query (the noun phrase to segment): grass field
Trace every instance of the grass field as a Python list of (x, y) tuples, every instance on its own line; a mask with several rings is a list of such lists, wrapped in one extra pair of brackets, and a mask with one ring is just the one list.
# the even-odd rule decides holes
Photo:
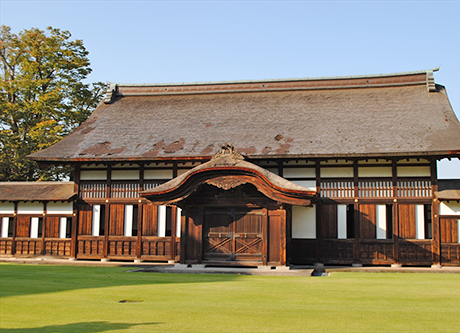
[(334, 273), (329, 277), (277, 277), (226, 275), (193, 275), (150, 273), (129, 273), (127, 268), (115, 267), (83, 267), (0, 264), (0, 332), (251, 332), (460, 332), (460, 274)]

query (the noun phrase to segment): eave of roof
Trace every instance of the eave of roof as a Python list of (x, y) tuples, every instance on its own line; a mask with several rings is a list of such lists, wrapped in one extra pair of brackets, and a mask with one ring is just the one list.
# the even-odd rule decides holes
[(76, 184), (73, 182), (0, 182), (0, 201), (67, 201), (72, 199), (77, 193)]

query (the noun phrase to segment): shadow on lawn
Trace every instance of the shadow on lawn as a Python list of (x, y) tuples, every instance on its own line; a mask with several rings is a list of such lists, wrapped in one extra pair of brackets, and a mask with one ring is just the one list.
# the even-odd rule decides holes
[(166, 284), (197, 283), (210, 283), (232, 281), (239, 279), (240, 277), (236, 275), (181, 274), (163, 273), (142, 273), (128, 272), (131, 268), (111, 267), (92, 267), (70, 266), (26, 265), (7, 265), (0, 265), (0, 277), (1, 282), (0, 297), (27, 295), (85, 289), (124, 286)]
[(110, 331), (117, 330), (123, 330), (128, 329), (135, 326), (144, 325), (154, 325), (163, 324), (158, 322), (150, 323), (143, 323), (139, 324), (129, 323), (114, 323), (98, 321), (99, 322), (91, 322), (75, 323), (60, 325), (53, 325), (41, 327), (37, 327), (9, 329), (4, 329), (0, 328), (0, 332), (32, 332), (41, 333), (72, 332), (78, 332), (93, 333)]

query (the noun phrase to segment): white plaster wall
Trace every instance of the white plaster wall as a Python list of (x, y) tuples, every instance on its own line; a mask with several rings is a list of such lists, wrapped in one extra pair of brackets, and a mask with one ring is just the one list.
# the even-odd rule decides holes
[(0, 202), (0, 214), (14, 214), (14, 204), (12, 203), (4, 202)]
[(66, 238), (66, 234), (67, 230), (66, 231), (67, 225), (67, 219), (66, 217), (62, 217), (60, 218), (59, 233), (59, 238)]
[(99, 205), (93, 205), (92, 224), (92, 235), (95, 236), (99, 236), (100, 234), (100, 226), (101, 210), (101, 206)]
[(402, 166), (404, 167), (398, 166), (397, 169), (397, 176), (400, 177), (424, 177), (429, 176), (431, 175), (429, 166)]
[(130, 237), (132, 236), (133, 218), (133, 205), (125, 205), (124, 214), (124, 236)]
[(8, 237), (9, 220), (9, 217), (3, 217), (2, 219), (1, 228), (1, 232), (0, 237), (4, 238)]
[[(458, 235), (460, 235), (460, 219), (458, 220), (457, 221), (457, 229), (458, 227), (457, 235)], [(460, 237), (458, 236), (457, 239), (458, 239), (458, 243), (460, 243)]]
[(181, 217), (182, 209), (178, 207), (177, 208), (177, 212), (176, 229), (176, 237), (180, 237), (181, 235)]
[(162, 205), (161, 205), (159, 206), (158, 207), (158, 237), (165, 237), (166, 233), (166, 206)]
[(156, 170), (151, 169), (149, 170), (145, 170), (144, 173), (144, 179), (172, 179), (173, 177), (173, 171), (172, 169)]
[(358, 176), (361, 177), (392, 177), (392, 168), (390, 167), (359, 167), (358, 170)]
[(460, 216), (460, 203), (456, 202), (441, 202), (440, 205), (440, 215), (449, 215)]
[(354, 176), (352, 167), (345, 167), (343, 168), (321, 168), (320, 173), (321, 177), (324, 178), (346, 177), (352, 178)]
[(30, 231), (30, 238), (38, 238), (39, 219), (38, 217), (37, 217), (33, 217), (31, 218)]
[(73, 203), (71, 202), (49, 202), (47, 205), (47, 213), (50, 214), (72, 214), (73, 212)]
[(80, 179), (83, 180), (106, 180), (107, 178), (107, 171), (105, 170), (81, 170), (80, 175)]
[(310, 190), (316, 191), (316, 181), (312, 180), (307, 181), (301, 180), (292, 180), (292, 182), (296, 184), (304, 187)]
[(316, 239), (316, 206), (311, 207), (293, 206), (292, 209), (292, 239), (300, 239), (304, 238), (311, 239)]
[(18, 205), (18, 214), (43, 214), (44, 212), (44, 206), (42, 203), (38, 202), (19, 202)]
[(376, 205), (376, 238), (379, 239), (386, 239), (387, 237), (386, 232), (387, 234), (386, 225), (386, 205)]
[(425, 239), (425, 222), (424, 209), (424, 205), (415, 205), (415, 210), (416, 230), (416, 239)]
[(315, 177), (316, 175), (315, 168), (284, 168), (283, 171), (283, 176), (286, 178), (290, 178), (290, 177), (294, 178), (298, 178), (302, 177), (306, 178)]
[(337, 231), (338, 233), (337, 238), (340, 239), (346, 239), (347, 237), (347, 205), (338, 205), (337, 208)]
[(138, 180), (139, 178), (139, 170), (112, 170), (111, 178), (114, 180)]

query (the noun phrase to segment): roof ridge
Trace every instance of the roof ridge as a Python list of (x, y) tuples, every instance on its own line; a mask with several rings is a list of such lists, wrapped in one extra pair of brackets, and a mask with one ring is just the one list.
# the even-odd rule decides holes
[(326, 77), (261, 80), (221, 81), (183, 83), (157, 84), (121, 84), (111, 83), (106, 96), (103, 101), (107, 104), (111, 103), (115, 97), (136, 96), (169, 95), (224, 93), (299, 90), (336, 89), (379, 87), (413, 85), (426, 85), (429, 92), (436, 91), (433, 72), (439, 70), (440, 67), (428, 70), (385, 74)]
[(230, 84), (235, 83), (253, 83), (276, 82), (306, 81), (328, 80), (345, 79), (374, 78), (383, 77), (404, 76), (420, 74), (432, 73), (440, 70), (440, 66), (436, 68), (416, 71), (396, 72), (392, 73), (370, 74), (354, 75), (315, 77), (300, 77), (294, 78), (272, 79), (259, 79), (237, 80), (200, 81), (188, 82), (153, 83), (124, 83), (106, 82), (110, 85), (115, 85), (119, 87), (140, 87), (163, 86), (173, 86), (196, 85)]

